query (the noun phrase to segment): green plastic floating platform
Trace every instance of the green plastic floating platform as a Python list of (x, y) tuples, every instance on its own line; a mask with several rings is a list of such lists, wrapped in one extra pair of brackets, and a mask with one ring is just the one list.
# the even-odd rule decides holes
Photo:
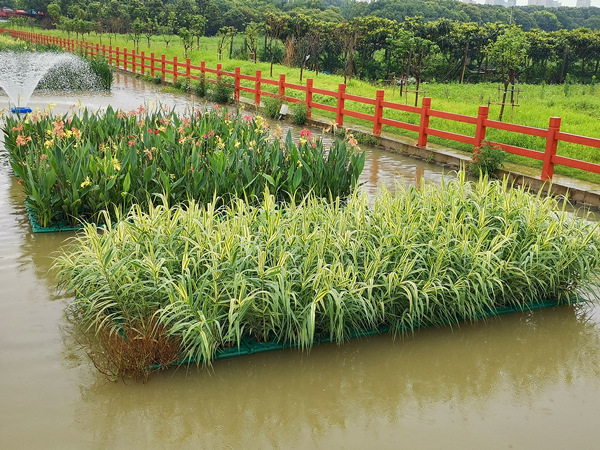
[[(289, 342), (278, 342), (274, 341), (266, 342), (258, 342), (248, 337), (242, 339), (238, 346), (219, 349), (211, 360), (218, 360), (278, 350), (293, 348), (298, 348), (297, 344)], [(555, 300), (546, 300), (525, 305), (521, 308), (509, 306), (496, 308), (477, 318), (477, 320), (503, 315), (521, 312), (526, 312), (546, 308), (566, 305), (568, 303), (562, 303)], [(349, 339), (382, 334), (390, 332), (390, 327), (386, 327), (376, 330), (368, 330), (355, 332), (350, 335)], [(188, 358), (175, 362), (169, 366), (176, 366), (190, 364), (198, 362), (197, 358)], [(328, 337), (314, 339), (312, 345), (335, 342), (334, 340)], [(584, 303), (584, 299), (577, 297), (570, 304)], [(422, 324), (414, 327), (413, 329), (428, 327), (433, 324)], [(158, 370), (164, 367), (158, 365), (154, 365), (151, 370)]]
[(30, 224), (33, 232), (36, 233), (45, 233), (66, 232), (70, 232), (80, 230), (82, 229), (82, 226), (74, 226), (70, 225), (64, 220), (53, 222), (50, 227), (42, 227), (39, 222), (37, 218), (37, 212), (26, 204), (26, 208)]

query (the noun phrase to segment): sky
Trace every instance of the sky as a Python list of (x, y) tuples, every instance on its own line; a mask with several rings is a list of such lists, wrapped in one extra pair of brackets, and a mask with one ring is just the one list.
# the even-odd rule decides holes
[[(576, 0), (558, 0), (561, 4), (561, 6), (570, 7), (575, 7), (576, 3)], [(517, 6), (526, 6), (529, 2), (526, 0), (517, 0)], [(594, 7), (600, 7), (600, 0), (591, 0), (591, 6)], [(483, 0), (473, 0), (476, 2), (482, 4), (486, 2)]]

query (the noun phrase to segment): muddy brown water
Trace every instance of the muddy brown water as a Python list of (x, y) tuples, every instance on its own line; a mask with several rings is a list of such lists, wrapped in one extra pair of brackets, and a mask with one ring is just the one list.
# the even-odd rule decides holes
[[(120, 448), (303, 448), (597, 448), (600, 435), (600, 308), (587, 303), (503, 316), (455, 328), (427, 328), (401, 340), (382, 335), (350, 341), (342, 345), (328, 344), (316, 346), (309, 354), (288, 350), (216, 361), (212, 369), (180, 368), (154, 375), (147, 384), (109, 382), (97, 372), (70, 330), (63, 311), (71, 298), (57, 291), (50, 268), (53, 257), (69, 234), (32, 234), (25, 214), (24, 197), (4, 155), (0, 154), (0, 448), (13, 449)], [(60, 112), (79, 102), (96, 108), (109, 103), (128, 110), (160, 95), (154, 86), (120, 75), (111, 94), (36, 93), (29, 105), (43, 107), (52, 101)], [(363, 179), (369, 192), (374, 192), (379, 184), (400, 178), (412, 183), (418, 175), (437, 183), (443, 174), (441, 168), (369, 148)], [(189, 101), (182, 96), (160, 93), (162, 103), (183, 106)], [(6, 97), (0, 96), (0, 107), (7, 107)]]

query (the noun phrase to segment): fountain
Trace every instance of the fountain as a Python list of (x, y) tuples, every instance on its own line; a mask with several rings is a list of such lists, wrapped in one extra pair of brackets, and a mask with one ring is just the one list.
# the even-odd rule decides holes
[(41, 81), (45, 84), (44, 88), (61, 89), (97, 89), (100, 84), (97, 77), (83, 59), (73, 54), (54, 52), (19, 52), (9, 51), (0, 53), (0, 86), (7, 94), (13, 106), (10, 110), (14, 113), (26, 113), (32, 110), (26, 106), (33, 92)]

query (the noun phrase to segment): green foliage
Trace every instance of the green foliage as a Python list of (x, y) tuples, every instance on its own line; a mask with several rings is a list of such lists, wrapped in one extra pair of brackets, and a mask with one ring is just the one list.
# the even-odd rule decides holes
[(569, 97), (571, 92), (572, 78), (570, 74), (568, 72), (565, 77), (564, 86), (563, 84), (565, 98), (566, 97)]
[(113, 80), (113, 69), (106, 58), (99, 56), (89, 61), (90, 65), (93, 71), (102, 83), (104, 89), (110, 90)]
[(474, 149), (470, 170), (473, 175), (478, 176), (482, 176), (493, 177), (498, 169), (502, 168), (503, 164), (506, 159), (506, 154), (500, 147), (492, 145), (486, 142), (485, 142), (479, 147)]
[(233, 98), (234, 88), (230, 85), (220, 80), (216, 80), (218, 81), (214, 83), (208, 87), (206, 96), (213, 102), (225, 104), (233, 102)]
[(303, 102), (294, 103), (290, 106), (291, 114), (291, 119), (294, 124), (301, 126), (305, 124), (308, 118), (308, 110), (307, 105)]
[(264, 106), (263, 110), (267, 117), (274, 118), (278, 118), (281, 107), (283, 103), (282, 99), (278, 97), (263, 97), (262, 101)]
[(158, 109), (147, 110), (143, 107), (127, 113), (109, 108), (104, 112), (91, 112), (86, 109), (79, 115), (54, 116), (46, 112), (34, 112), (22, 120), (13, 116), (5, 117), (5, 146), (10, 156), (10, 163), (27, 195), (28, 206), (36, 212), (41, 227), (49, 227), (54, 221), (65, 220), (70, 224), (101, 220), (100, 211), (127, 211), (133, 203), (145, 207), (157, 194), (163, 194), (168, 202), (175, 204), (193, 199), (201, 203), (213, 201), (216, 195), (218, 205), (227, 204), (240, 197), (254, 203), (267, 188), (281, 203), (310, 192), (320, 197), (347, 196), (353, 191), (364, 166), (364, 153), (357, 153), (350, 143), (335, 140), (330, 149), (325, 149), (322, 142), (309, 136), (295, 143), (290, 134), (282, 141), (269, 134), (266, 122), (261, 117), (239, 116), (215, 107), (209, 112), (195, 110), (185, 117)]
[(178, 90), (185, 92), (189, 92), (191, 90), (191, 86), (187, 79), (188, 78), (180, 77), (175, 81), (173, 83), (173, 87)]
[(207, 93), (206, 88), (206, 82), (203, 78), (199, 80), (195, 81), (192, 82), (191, 89), (194, 94), (199, 97), (205, 97)]
[(340, 342), (357, 332), (387, 329), (404, 334), (424, 324), (444, 325), (480, 319), (504, 307), (523, 309), (542, 300), (570, 301), (582, 291), (594, 295), (600, 263), (600, 236), (597, 225), (575, 217), (551, 198), (531, 195), (521, 189), (511, 189), (507, 181), (468, 183), (462, 175), (458, 180), (416, 189), (401, 184), (393, 195), (383, 189), (374, 201), (364, 194), (351, 196), (347, 202), (327, 202), (310, 196), (282, 207), (268, 192), (254, 208), (239, 199), (225, 208), (191, 202), (186, 208), (150, 205), (148, 211), (136, 206), (117, 223), (108, 219), (104, 233), (88, 225), (56, 263), (59, 280), (75, 297), (72, 309), (83, 325), (98, 329), (118, 330), (122, 323), (161, 323), (167, 336), (179, 343), (179, 359), (209, 364), (219, 349), (234, 347), (246, 340), (281, 342), (307, 348), (323, 337)]

